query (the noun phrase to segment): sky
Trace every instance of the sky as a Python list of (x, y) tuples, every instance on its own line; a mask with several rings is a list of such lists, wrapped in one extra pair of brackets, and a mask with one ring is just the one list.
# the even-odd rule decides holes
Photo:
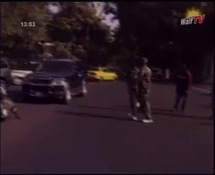
[[(119, 26), (119, 21), (117, 20), (112, 20), (113, 16), (113, 14), (110, 14), (106, 15), (103, 11), (104, 6), (104, 2), (93, 2), (97, 10), (97, 15), (103, 17), (104, 17), (104, 18), (103, 22), (109, 26), (110, 26), (111, 30), (117, 29), (115, 28)], [(57, 13), (61, 10), (60, 9), (57, 5), (49, 4), (49, 7), (48, 5), (49, 10), (53, 13)]]
[(108, 15), (104, 13), (103, 9), (104, 7), (104, 2), (93, 2), (96, 8), (98, 13), (96, 14), (99, 16), (105, 17), (104, 18), (103, 22), (105, 23), (113, 30), (119, 25), (119, 21), (117, 20), (113, 20), (111, 19), (115, 16), (112, 14), (108, 14)]
[(49, 3), (48, 8), (53, 14), (54, 12), (54, 14), (59, 12), (60, 11), (59, 7), (55, 5), (50, 4)]

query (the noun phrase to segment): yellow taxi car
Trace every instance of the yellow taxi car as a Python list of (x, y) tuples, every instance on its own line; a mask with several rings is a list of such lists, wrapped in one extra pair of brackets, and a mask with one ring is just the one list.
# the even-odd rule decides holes
[(95, 80), (99, 81), (110, 80), (116, 80), (118, 79), (118, 75), (113, 71), (107, 68), (103, 67), (92, 67), (94, 68), (90, 68), (88, 72), (88, 80)]

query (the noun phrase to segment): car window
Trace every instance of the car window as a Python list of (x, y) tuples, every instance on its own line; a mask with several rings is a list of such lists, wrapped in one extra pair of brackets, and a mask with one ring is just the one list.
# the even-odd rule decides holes
[(114, 69), (108, 68), (104, 68), (104, 72), (114, 73), (116, 71)]
[(112, 68), (108, 68), (108, 71), (114, 73), (112, 72), (116, 72), (116, 70)]
[(3, 59), (1, 59), (0, 68), (8, 68), (8, 66), (7, 62)]

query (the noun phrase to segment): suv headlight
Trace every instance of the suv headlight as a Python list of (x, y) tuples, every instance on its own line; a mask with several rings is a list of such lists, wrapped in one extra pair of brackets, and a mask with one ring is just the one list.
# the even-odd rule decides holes
[(51, 86), (65, 86), (67, 84), (65, 80), (61, 78), (55, 78), (57, 79), (53, 79), (51, 83)]

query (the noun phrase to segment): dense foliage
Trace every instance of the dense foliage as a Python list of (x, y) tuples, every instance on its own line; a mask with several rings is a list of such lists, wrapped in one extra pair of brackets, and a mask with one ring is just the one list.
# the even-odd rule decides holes
[[(119, 31), (117, 34), (126, 49), (135, 52), (137, 52), (142, 55), (148, 57), (153, 65), (157, 65), (164, 68), (175, 68), (179, 63), (183, 62), (187, 64), (197, 76), (199, 79), (206, 79), (209, 75), (210, 65), (212, 65), (213, 55), (213, 42), (214, 20), (214, 6), (213, 2), (164, 2), (160, 3), (156, 2), (139, 2), (135, 3), (121, 2), (117, 3), (113, 2), (111, 3), (107, 3), (107, 13), (115, 13), (120, 22), (121, 26)], [(181, 24), (181, 19), (185, 17), (186, 11), (193, 8), (198, 9), (204, 14), (206, 15), (204, 23), (200, 24), (183, 26)], [(109, 5), (114, 3), (117, 7), (116, 11)]]

